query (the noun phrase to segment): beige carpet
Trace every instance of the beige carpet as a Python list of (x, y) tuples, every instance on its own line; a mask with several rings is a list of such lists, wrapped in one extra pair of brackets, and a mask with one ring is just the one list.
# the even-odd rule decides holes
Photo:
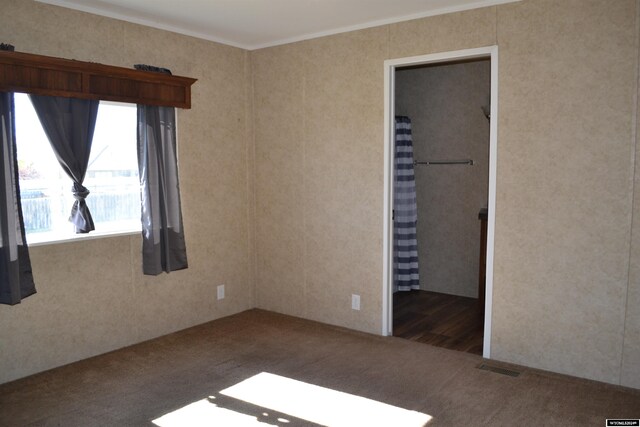
[(517, 367), (521, 374), (513, 377), (476, 368), (484, 361), (481, 357), (391, 337), (378, 337), (259, 310), (252, 310), (177, 333), (0, 386), (0, 426), (42, 425), (77, 426), (198, 426), (273, 425), (288, 426), (311, 425), (389, 425), (394, 427), (445, 426), (537, 426), (548, 425), (605, 426), (605, 418), (640, 418), (640, 391)]

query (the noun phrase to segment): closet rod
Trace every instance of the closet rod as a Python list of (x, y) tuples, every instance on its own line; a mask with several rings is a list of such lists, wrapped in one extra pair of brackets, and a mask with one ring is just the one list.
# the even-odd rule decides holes
[(473, 165), (474, 161), (471, 159), (464, 159), (460, 160), (442, 160), (420, 161), (414, 161), (413, 164), (416, 165), (447, 165), (452, 164), (469, 165)]

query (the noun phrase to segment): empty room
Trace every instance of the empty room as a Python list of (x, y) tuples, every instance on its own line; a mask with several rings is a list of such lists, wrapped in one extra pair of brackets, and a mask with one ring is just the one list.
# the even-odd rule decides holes
[(640, 0), (353, 0), (335, 1), (0, 0), (0, 127), (2, 147), (0, 205), (0, 425), (122, 426), (276, 425), (281, 426), (640, 425), (640, 171), (639, 134)]

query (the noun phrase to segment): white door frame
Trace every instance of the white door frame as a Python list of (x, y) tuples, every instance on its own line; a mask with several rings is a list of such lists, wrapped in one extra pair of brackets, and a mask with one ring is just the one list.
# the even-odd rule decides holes
[(393, 147), (395, 107), (395, 72), (397, 67), (479, 58), (489, 58), (491, 62), (491, 83), (489, 173), (486, 273), (485, 319), (484, 330), (483, 357), (490, 358), (491, 350), (491, 333), (494, 253), (497, 149), (498, 85), (498, 46), (493, 46), (388, 60), (384, 61), (384, 101), (385, 105), (384, 140), (384, 186), (383, 237), (383, 276), (382, 319), (382, 335), (392, 335), (393, 315), (392, 281), (393, 269), (393, 229), (391, 216), (393, 196), (392, 180), (393, 174)]

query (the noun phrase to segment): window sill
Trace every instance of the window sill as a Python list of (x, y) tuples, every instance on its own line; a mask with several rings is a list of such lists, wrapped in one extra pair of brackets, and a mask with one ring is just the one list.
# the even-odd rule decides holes
[(85, 234), (77, 234), (69, 235), (65, 233), (64, 235), (59, 234), (49, 233), (45, 236), (29, 235), (27, 237), (27, 243), (29, 247), (46, 246), (50, 245), (74, 242), (113, 237), (129, 236), (134, 235), (141, 235), (141, 229), (130, 229), (132, 230), (127, 230), (112, 232), (107, 231), (103, 232), (93, 232)]

